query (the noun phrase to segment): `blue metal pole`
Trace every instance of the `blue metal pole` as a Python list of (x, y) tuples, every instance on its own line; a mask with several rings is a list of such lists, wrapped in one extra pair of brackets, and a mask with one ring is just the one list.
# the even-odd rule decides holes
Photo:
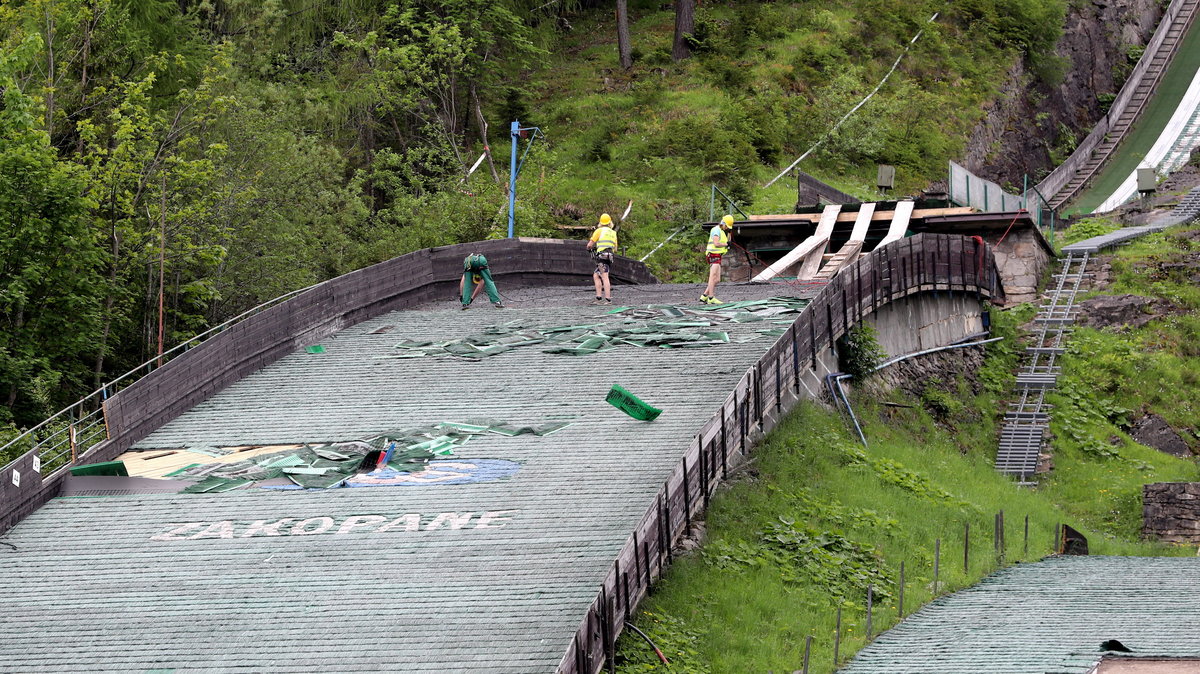
[(514, 120), (511, 124), (510, 130), (511, 144), (510, 176), (509, 187), (508, 237), (513, 239), (514, 233), (515, 193), (517, 174), (517, 156), (519, 133), (519, 120)]

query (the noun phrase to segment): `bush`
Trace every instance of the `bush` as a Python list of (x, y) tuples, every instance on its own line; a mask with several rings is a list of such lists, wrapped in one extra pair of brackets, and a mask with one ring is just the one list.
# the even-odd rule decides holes
[(880, 363), (886, 355), (878, 342), (875, 329), (867, 323), (859, 323), (849, 330), (839, 341), (838, 349), (839, 367), (843, 372), (850, 375), (857, 380), (861, 380), (871, 373)]

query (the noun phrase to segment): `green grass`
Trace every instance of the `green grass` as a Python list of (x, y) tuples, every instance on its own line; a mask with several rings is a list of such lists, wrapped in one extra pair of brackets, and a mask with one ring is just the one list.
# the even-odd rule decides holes
[[(572, 30), (560, 36), (556, 49), (517, 85), (526, 114), (521, 121), (543, 128), (547, 140), (529, 155), (517, 193), (529, 206), (518, 217), (518, 232), (527, 235), (563, 234), (558, 225), (592, 225), (600, 212), (620, 212), (631, 198), (635, 208), (620, 232), (625, 254), (639, 259), (680, 226), (709, 220), (711, 184), (721, 187), (751, 213), (792, 212), (796, 201), (795, 179), (785, 177), (768, 189), (762, 186), (819, 139), (878, 82), (935, 5), (817, 7), (792, 4), (733, 3), (701, 6), (697, 15), (699, 47), (693, 57), (676, 64), (669, 59), (674, 15), (668, 6), (633, 3), (631, 32), (636, 61), (628, 72), (618, 67), (612, 13), (586, 11), (572, 18)], [(887, 85), (799, 168), (853, 195), (873, 199), (875, 167), (880, 162), (897, 165), (897, 194), (912, 193), (945, 176), (945, 161), (956, 154), (1015, 55), (990, 43), (979, 33), (946, 20), (930, 25)], [(647, 262), (664, 281), (700, 281), (705, 270), (699, 255), (704, 233), (698, 228), (655, 253)], [(863, 13), (897, 12), (904, 21), (864, 22)], [(931, 128), (922, 110), (938, 109), (940, 124)], [(503, 194), (489, 189), (485, 198), (501, 208)]]
[[(1053, 472), (1040, 477), (1036, 488), (1020, 488), (993, 469), (998, 424), (1021, 352), (1020, 327), (1035, 314), (1032, 304), (993, 313), (994, 334), (1009, 338), (991, 345), (976, 381), (928, 381), (918, 396), (868, 389), (851, 396), (870, 446), (864, 450), (842, 417), (817, 403), (802, 403), (756, 450), (754, 463), (714, 497), (707, 518), (708, 540), (702, 550), (677, 560), (643, 605), (636, 621), (672, 658), (672, 672), (794, 671), (800, 668), (805, 637), (814, 637), (810, 671), (831, 672), (836, 611), (842, 608), (843, 634), (840, 651), (843, 661), (864, 645), (866, 584), (877, 591), (873, 622), (876, 633), (897, 622), (899, 564), (905, 563), (905, 605), (908, 612), (932, 599), (935, 540), (941, 543), (939, 594), (965, 588), (1005, 564), (1040, 559), (1053, 551), (1056, 523), (1066, 523), (1087, 535), (1092, 555), (1195, 555), (1195, 548), (1140, 541), (1141, 485), (1154, 481), (1200, 481), (1196, 461), (1176, 458), (1132, 442), (1124, 428), (1142, 410), (1160, 414), (1176, 428), (1200, 428), (1200, 412), (1191, 401), (1200, 373), (1200, 297), (1186, 270), (1160, 265), (1177, 262), (1200, 249), (1184, 231), (1146, 238), (1122, 250), (1114, 262), (1114, 292), (1170, 297), (1178, 313), (1126, 332), (1080, 328), (1072, 337), (1059, 390), (1053, 394)], [(626, 633), (619, 643), (619, 672), (666, 671), (641, 640)], [(1006, 519), (1004, 560), (993, 551), (993, 521), (1002, 509)], [(964, 529), (969, 524), (971, 542), (967, 569), (963, 569)]]

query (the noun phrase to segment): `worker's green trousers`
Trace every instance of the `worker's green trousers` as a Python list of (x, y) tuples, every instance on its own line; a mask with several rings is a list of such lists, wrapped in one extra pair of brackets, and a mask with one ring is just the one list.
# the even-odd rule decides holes
[(471, 304), (471, 298), (474, 288), (474, 281), (472, 277), (476, 275), (480, 276), (486, 292), (489, 298), (492, 303), (499, 303), (501, 300), (495, 284), (490, 274), (490, 270), (486, 268), (477, 272), (469, 271), (464, 272), (464, 278), (462, 300), (463, 306)]

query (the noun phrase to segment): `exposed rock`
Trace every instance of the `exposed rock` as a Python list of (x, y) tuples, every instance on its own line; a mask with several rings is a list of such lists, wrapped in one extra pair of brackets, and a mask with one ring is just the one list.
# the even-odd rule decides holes
[(1184, 457), (1192, 457), (1192, 451), (1188, 444), (1161, 416), (1154, 414), (1147, 414), (1134, 422), (1130, 429), (1130, 435), (1137, 442), (1175, 456)]
[(969, 169), (982, 177), (1000, 182), (1019, 182), (1022, 175), (1038, 178), (1052, 169), (1051, 148), (1063, 152), (1071, 144), (1064, 134), (1073, 133), (1077, 142), (1083, 139), (1104, 113), (1100, 106), (1100, 94), (1116, 94), (1132, 67), (1127, 55), (1129, 47), (1143, 46), (1149, 41), (1162, 15), (1162, 5), (1156, 0), (1112, 0), (1105, 3), (1069, 3), (1063, 35), (1056, 48), (1056, 55), (1068, 64), (1060, 83), (1053, 87), (1037, 81), (1022, 62), (1010, 68), (999, 99), (969, 139), (963, 163)]
[(1132, 327), (1140, 327), (1152, 320), (1169, 312), (1171, 307), (1166, 301), (1160, 298), (1145, 297), (1129, 294), (1093, 297), (1080, 303), (1081, 310), (1080, 323), (1092, 327), (1114, 327), (1121, 329)]
[(678, 555), (693, 551), (701, 548), (706, 538), (706, 525), (704, 521), (697, 520), (692, 522), (685, 533), (678, 541), (673, 549), (673, 553)]
[(984, 347), (978, 346), (933, 353), (902, 361), (882, 370), (871, 376), (867, 385), (874, 390), (884, 391), (898, 388), (909, 396), (919, 399), (926, 388), (936, 381), (941, 383), (940, 388), (954, 394), (955, 379), (963, 376), (975, 394), (981, 389), (976, 375), (982, 366), (984, 358)]

